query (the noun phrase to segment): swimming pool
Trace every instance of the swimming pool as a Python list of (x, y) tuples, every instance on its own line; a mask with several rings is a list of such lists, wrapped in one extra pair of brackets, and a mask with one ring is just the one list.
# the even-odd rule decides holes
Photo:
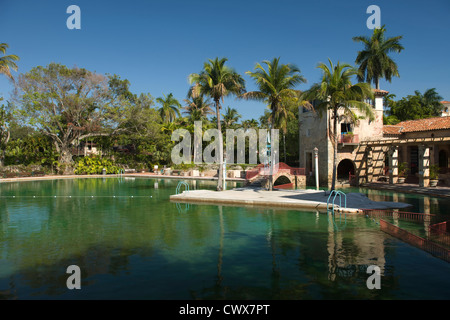
[[(0, 184), (0, 299), (296, 299), (450, 299), (450, 264), (379, 231), (379, 226), (363, 216), (348, 216), (344, 219), (331, 220), (328, 214), (279, 209), (206, 205), (190, 205), (171, 203), (168, 199), (175, 191), (178, 180), (138, 178), (107, 178), (72, 179), (5, 183)], [(388, 192), (360, 190), (374, 200), (392, 201), (388, 197), (400, 197), (399, 201), (411, 203), (417, 213), (421, 206), (432, 211), (446, 210), (449, 206), (448, 200), (415, 195), (393, 195)], [(368, 265), (378, 265), (382, 271), (381, 290), (369, 290), (366, 285)], [(69, 275), (65, 272), (69, 265), (78, 265), (81, 271), (81, 290), (68, 290), (66, 284)], [(215, 181), (187, 181), (191, 188), (215, 188)]]

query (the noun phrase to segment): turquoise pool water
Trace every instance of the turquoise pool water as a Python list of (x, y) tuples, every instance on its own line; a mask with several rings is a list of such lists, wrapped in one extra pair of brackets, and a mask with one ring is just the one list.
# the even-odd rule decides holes
[[(325, 214), (279, 209), (176, 204), (169, 201), (169, 196), (175, 192), (178, 180), (145, 179), (92, 178), (85, 179), (0, 183), (0, 299), (355, 299), (450, 299), (449, 264), (383, 233), (373, 221), (364, 217), (336, 216), (334, 220)], [(353, 190), (368, 193), (373, 200), (395, 200), (412, 203), (411, 211), (422, 212), (421, 207), (434, 213), (444, 213), (450, 206), (448, 200), (412, 195), (393, 195), (387, 191)], [(378, 265), (382, 271), (381, 290), (369, 290), (366, 285), (368, 265)], [(65, 272), (69, 265), (78, 265), (81, 270), (81, 290), (69, 290), (65, 283), (70, 275)], [(215, 188), (215, 182), (187, 181), (191, 188)]]

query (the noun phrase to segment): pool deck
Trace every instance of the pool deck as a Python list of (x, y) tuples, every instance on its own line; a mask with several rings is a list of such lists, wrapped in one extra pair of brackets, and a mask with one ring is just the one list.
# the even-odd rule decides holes
[(360, 186), (372, 189), (392, 191), (396, 192), (405, 193), (409, 193), (426, 195), (434, 197), (439, 197), (450, 198), (450, 187), (445, 187), (441, 186), (435, 187), (420, 187), (416, 184), (391, 184), (380, 182), (374, 182), (370, 183), (365, 183)]
[[(116, 178), (121, 176), (114, 174), (103, 175), (99, 174), (94, 174), (92, 175), (53, 175), (37, 176), (23, 177), (5, 178), (1, 178), (0, 182), (7, 182), (30, 181), (48, 180), (61, 179), (98, 178)], [(156, 175), (152, 173), (124, 173), (121, 177), (138, 177), (151, 178), (168, 179), (203, 180), (207, 180), (212, 181), (219, 179), (216, 177), (207, 177), (185, 176), (161, 175)], [(239, 178), (227, 178), (227, 181), (240, 182), (245, 182), (247, 179)]]
[[(230, 190), (222, 191), (198, 190), (185, 191), (181, 194), (169, 196), (172, 202), (193, 203), (204, 203), (229, 205), (252, 206), (262, 206), (279, 207), (302, 210), (327, 212), (327, 202), (330, 192), (311, 190), (280, 190), (268, 191), (260, 189), (244, 188), (238, 188)], [(344, 201), (342, 198), (342, 207), (339, 206), (338, 197), (335, 208), (338, 212), (353, 213), (362, 213), (362, 209), (385, 209), (396, 208), (401, 209), (409, 207), (409, 204), (393, 202), (378, 202), (368, 199), (366, 195), (359, 193), (346, 193), (348, 207), (344, 208)], [(330, 209), (332, 204), (329, 204)]]

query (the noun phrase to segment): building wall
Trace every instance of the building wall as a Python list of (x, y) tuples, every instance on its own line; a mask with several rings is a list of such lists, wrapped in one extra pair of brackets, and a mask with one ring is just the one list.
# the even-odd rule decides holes
[[(330, 187), (332, 183), (334, 147), (332, 142), (328, 137), (328, 126), (334, 133), (330, 110), (321, 117), (316, 113), (312, 112), (303, 112), (300, 110), (299, 114), (300, 156), (300, 167), (305, 167), (308, 175), (307, 160), (307, 156), (310, 152), (313, 155), (314, 146), (319, 149), (319, 177), (320, 185)], [(357, 123), (353, 124), (352, 133), (358, 136), (360, 142), (366, 140), (377, 140), (383, 137), (383, 111), (379, 109), (373, 109), (375, 120), (363, 119), (359, 119)], [(367, 156), (365, 147), (354, 145), (338, 145), (337, 156), (337, 163), (345, 159), (353, 160), (355, 167), (355, 173), (357, 177), (365, 177), (367, 172)], [(384, 174), (384, 154), (387, 148), (379, 147), (372, 151), (372, 159), (375, 159), (373, 174), (376, 175)], [(350, 119), (346, 118), (341, 110), (339, 113), (337, 133), (339, 138), (341, 134), (341, 123), (351, 123)], [(352, 111), (359, 116), (364, 116), (355, 109)]]
[(300, 107), (299, 116), (299, 159), (300, 167), (304, 167), (306, 170), (306, 175), (309, 176), (309, 169), (307, 166), (308, 161), (307, 156), (311, 155), (312, 167), (312, 172), (314, 172), (314, 148), (318, 147), (319, 184), (322, 186), (327, 186), (328, 182), (328, 176), (329, 172), (328, 167), (329, 159), (329, 151), (327, 131), (328, 132), (327, 115), (323, 114), (321, 118), (317, 113), (312, 111), (304, 112), (302, 107)]

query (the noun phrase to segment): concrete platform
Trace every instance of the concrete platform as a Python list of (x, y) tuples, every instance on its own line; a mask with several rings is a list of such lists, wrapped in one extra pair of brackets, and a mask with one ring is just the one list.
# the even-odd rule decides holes
[[(208, 190), (193, 190), (176, 195), (169, 196), (172, 202), (193, 203), (205, 203), (229, 205), (252, 206), (262, 206), (279, 207), (311, 211), (311, 210), (327, 212), (327, 203), (329, 192), (310, 190), (275, 190), (271, 192), (261, 189), (238, 188), (220, 192)], [(340, 208), (339, 205), (335, 205), (335, 210), (348, 213), (361, 213), (363, 209), (387, 209), (394, 208), (402, 209), (410, 206), (409, 204), (392, 202), (378, 202), (368, 199), (366, 195), (359, 193), (350, 193), (345, 195), (347, 196), (347, 208)], [(342, 207), (344, 207), (344, 200), (342, 200)]]

